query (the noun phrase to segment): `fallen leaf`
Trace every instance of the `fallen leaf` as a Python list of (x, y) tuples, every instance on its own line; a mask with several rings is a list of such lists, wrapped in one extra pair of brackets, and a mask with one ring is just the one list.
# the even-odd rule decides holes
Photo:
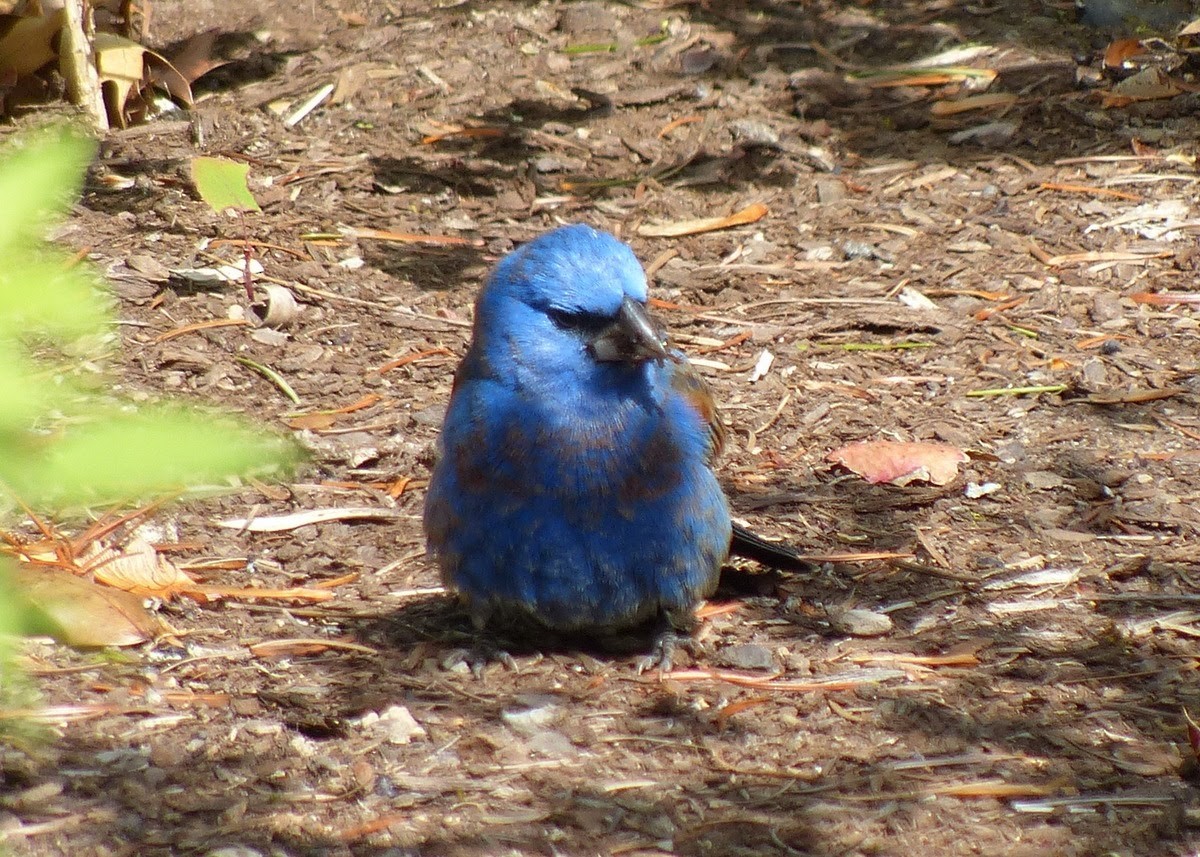
[(248, 189), (247, 181), (249, 165), (222, 158), (202, 156), (193, 159), (191, 163), (191, 177), (202, 199), (218, 214), (232, 208), (238, 212), (262, 210)]
[(1097, 392), (1082, 398), (1081, 401), (1091, 404), (1133, 404), (1159, 400), (1173, 397), (1185, 393), (1185, 389), (1172, 387), (1152, 390), (1107, 391)]
[(64, 644), (84, 648), (137, 645), (153, 638), (160, 629), (159, 623), (144, 607), (140, 598), (130, 593), (97, 584), (62, 569), (48, 568), (20, 568), (12, 575), (18, 590), (58, 625), (55, 638)]
[(852, 443), (826, 455), (826, 460), (843, 466), (873, 484), (886, 483), (903, 486), (915, 481), (927, 481), (934, 485), (944, 485), (953, 480), (957, 474), (959, 464), (969, 459), (962, 450), (946, 444), (879, 441)]
[(1162, 292), (1158, 293), (1144, 292), (1129, 294), (1130, 299), (1137, 303), (1163, 306), (1183, 304), (1200, 304), (1200, 293), (1178, 293)]
[(312, 413), (302, 414), (286, 418), (285, 422), (288, 427), (297, 430), (323, 430), (331, 427), (337, 422), (337, 415), (330, 412)]
[(222, 520), (218, 524), (223, 527), (255, 532), (282, 532), (309, 525), (333, 521), (366, 519), (371, 520), (393, 520), (398, 514), (393, 510), (371, 507), (349, 507), (310, 510), (284, 515), (245, 519), (239, 518)]
[(1053, 784), (1011, 783), (995, 780), (982, 782), (931, 786), (926, 788), (926, 794), (964, 798), (976, 797), (994, 799), (1030, 796), (1040, 796), (1051, 795), (1061, 791), (1061, 787)]
[(757, 222), (769, 213), (769, 209), (762, 203), (755, 203), (727, 217), (704, 218), (663, 224), (643, 224), (637, 228), (638, 234), (645, 237), (678, 237), (712, 231)]
[(133, 91), (140, 91), (146, 76), (145, 49), (137, 43), (111, 33), (97, 33), (94, 44), (95, 63), (105, 95), (105, 100), (110, 122), (119, 127), (125, 127), (130, 117), (125, 108)]
[(162, 56), (127, 38), (109, 32), (97, 32), (94, 39), (95, 64), (104, 93), (104, 99), (110, 122), (118, 127), (124, 127), (145, 118), (152, 100), (149, 91), (153, 86), (159, 86), (187, 108), (193, 105), (193, 96), (187, 79)]
[(0, 38), (0, 70), (14, 73), (18, 78), (30, 74), (55, 59), (58, 53), (52, 44), (65, 19), (65, 12), (61, 9), (43, 16), (0, 15), (0, 29), (4, 30)]
[(940, 117), (954, 115), (962, 112), (995, 108), (1006, 109), (1015, 105), (1019, 100), (1017, 95), (1012, 93), (984, 93), (954, 100), (938, 101), (931, 105), (930, 110), (932, 115)]
[(93, 556), (81, 558), (83, 567), (92, 574), (96, 580), (118, 589), (141, 595), (150, 595), (162, 598), (170, 598), (195, 587), (195, 581), (167, 558), (158, 553), (152, 545), (140, 538), (131, 542), (122, 552), (113, 548), (97, 549)]
[(407, 233), (401, 233), (385, 230), (366, 227), (353, 227), (342, 230), (346, 235), (359, 239), (370, 239), (403, 243), (417, 243), (435, 245), (483, 247), (486, 243), (481, 239), (473, 239), (456, 236), (426, 235)]
[(1120, 107), (1136, 101), (1156, 100), (1168, 98), (1181, 94), (1184, 90), (1169, 78), (1167, 74), (1157, 67), (1148, 67), (1115, 85), (1110, 91), (1103, 93), (1103, 107)]
[(1126, 67), (1126, 63), (1143, 52), (1142, 40), (1135, 38), (1117, 39), (1110, 43), (1106, 49), (1104, 55), (1103, 62), (1106, 67), (1112, 69), (1120, 69)]
[(422, 143), (427, 145), (454, 138), (462, 138), (466, 139), (477, 138), (492, 139), (506, 136), (509, 132), (507, 128), (495, 127), (467, 127), (463, 128), (453, 128), (443, 132), (426, 135), (422, 139)]
[(973, 80), (979, 88), (985, 88), (997, 77), (996, 70), (967, 67), (950, 67), (913, 68), (887, 71), (862, 77), (861, 82), (872, 88), (886, 88), (912, 86), (942, 86), (955, 81)]
[(1187, 738), (1190, 749), (1198, 762), (1200, 762), (1200, 728), (1193, 719), (1188, 711), (1185, 709), (1183, 713), (1187, 723)]
[(189, 83), (194, 82), (206, 73), (226, 64), (227, 60), (213, 59), (213, 49), (220, 30), (210, 29), (193, 35), (178, 48), (169, 59), (170, 64), (176, 69), (183, 79)]
[(1132, 251), (1084, 251), (1080, 252), (1050, 256), (1040, 260), (1045, 264), (1052, 267), (1085, 263), (1108, 263), (1113, 262), (1146, 263), (1154, 259), (1169, 258), (1175, 254), (1170, 251), (1148, 251), (1144, 252)]

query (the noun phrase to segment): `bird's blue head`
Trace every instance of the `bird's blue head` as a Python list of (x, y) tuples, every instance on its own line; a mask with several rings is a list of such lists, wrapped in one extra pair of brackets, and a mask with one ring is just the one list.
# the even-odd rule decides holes
[(523, 356), (551, 359), (545, 365), (567, 368), (573, 363), (591, 362), (637, 364), (650, 360), (673, 359), (665, 347), (665, 334), (646, 311), (647, 285), (645, 274), (631, 248), (608, 233), (580, 224), (558, 228), (527, 243), (501, 261), (485, 285), (476, 307), (475, 344), (484, 350), (501, 349), (519, 359)]

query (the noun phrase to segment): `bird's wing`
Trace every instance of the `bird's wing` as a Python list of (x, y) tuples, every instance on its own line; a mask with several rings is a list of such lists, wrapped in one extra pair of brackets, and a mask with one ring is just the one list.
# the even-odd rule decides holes
[(672, 386), (696, 412), (708, 429), (710, 444), (709, 457), (710, 463), (722, 453), (726, 441), (727, 429), (716, 407), (715, 400), (708, 385), (691, 364), (685, 361), (673, 365)]
[[(716, 407), (715, 400), (707, 383), (690, 364), (683, 362), (675, 365), (675, 371), (672, 377), (672, 388), (681, 395), (702, 419), (708, 428), (710, 440), (710, 461), (720, 455), (725, 445), (727, 429)], [(730, 550), (732, 554), (755, 561), (772, 568), (795, 571), (810, 570), (813, 566), (789, 546), (769, 541), (753, 532), (734, 523)]]

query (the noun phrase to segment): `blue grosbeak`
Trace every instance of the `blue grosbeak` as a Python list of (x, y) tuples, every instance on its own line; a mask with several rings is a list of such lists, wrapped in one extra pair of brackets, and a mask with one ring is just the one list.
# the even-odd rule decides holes
[(710, 466), (725, 436), (709, 390), (647, 312), (647, 278), (631, 249), (614, 237), (581, 224), (556, 229), (519, 248), (500, 262), (477, 298), (472, 344), (457, 371), (441, 437), (442, 453), (430, 480), (424, 518), (429, 547), (447, 584), (466, 601), (478, 628), (497, 618), (507, 622), (530, 620), (545, 629), (602, 640), (650, 624), (659, 632), (660, 659), (669, 662), (670, 631), (691, 628), (696, 604), (715, 590), (721, 566), (732, 549), (780, 568), (798, 564), (799, 557), (732, 525), (727, 501)]

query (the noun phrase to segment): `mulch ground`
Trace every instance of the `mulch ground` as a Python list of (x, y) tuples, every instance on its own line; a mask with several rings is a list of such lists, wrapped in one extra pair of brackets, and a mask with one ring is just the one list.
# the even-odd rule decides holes
[[(334, 586), (326, 603), (173, 600), (158, 609), (178, 637), (116, 654), (76, 652), (39, 640), (27, 646), (43, 734), (0, 747), (0, 834), (14, 855), (543, 855), (1192, 854), (1200, 845), (1185, 712), (1197, 713), (1198, 329), (1190, 299), (1146, 298), (1147, 293), (1195, 291), (1196, 96), (1106, 106), (1090, 87), (1105, 37), (1074, 24), (1065, 3), (1013, 2), (990, 8), (929, 2), (571, 3), (211, 3), (155, 3), (154, 38), (163, 46), (217, 26), (224, 57), (191, 117), (109, 134), (62, 240), (87, 249), (114, 289), (121, 341), (112, 366), (118, 390), (224, 406), (305, 443), (312, 457), (289, 485), (248, 484), (155, 513), (140, 531), (153, 541), (191, 543), (178, 562), (232, 561), (206, 578), (226, 586)], [(720, 471), (737, 515), (813, 555), (884, 553), (908, 558), (822, 563), (809, 575), (768, 575), (747, 565), (709, 607), (697, 652), (666, 676), (636, 674), (633, 657), (564, 649), (515, 651), (517, 671), (494, 664), (477, 679), (454, 655), (471, 641), (469, 623), (424, 557), (419, 513), (454, 364), (465, 349), (475, 291), (490, 264), (517, 244), (559, 223), (581, 220), (622, 234), (650, 268), (658, 312), (716, 389), (735, 439)], [(167, 271), (241, 259), (247, 242), (269, 281), (292, 288), (302, 312), (284, 335), (237, 325), (167, 335), (245, 303), (240, 287), (198, 289)], [(825, 461), (829, 450), (862, 439), (938, 441), (969, 451), (958, 479), (943, 487), (870, 485)], [(847, 76), (971, 43), (993, 47), (952, 64), (998, 71), (989, 91), (1013, 96), (987, 111), (948, 112), (962, 81), (874, 87)], [(217, 217), (193, 193), (187, 164), (198, 153), (246, 161), (261, 215)], [(218, 526), (220, 519), (369, 505), (382, 516), (268, 533)], [(654, 227), (742, 211), (759, 203), (768, 213), (751, 223), (700, 234), (653, 238)], [(292, 128), (280, 116), (329, 82), (335, 94)], [(238, 357), (272, 368), (299, 394), (299, 405)]]

